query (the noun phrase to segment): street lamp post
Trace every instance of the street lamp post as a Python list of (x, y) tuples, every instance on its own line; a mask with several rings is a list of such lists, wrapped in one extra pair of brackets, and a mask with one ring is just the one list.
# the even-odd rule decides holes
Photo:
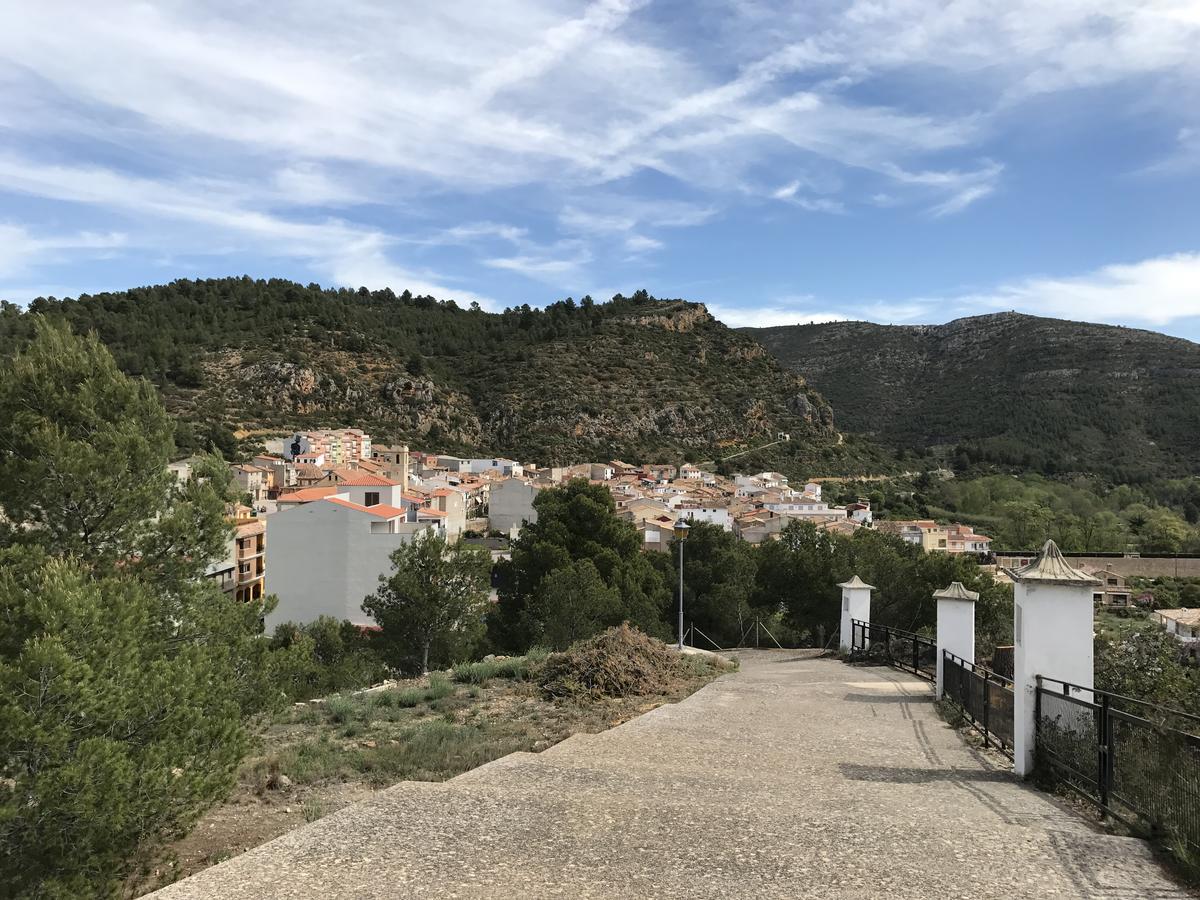
[(679, 591), (678, 614), (678, 648), (681, 652), (683, 648), (684, 622), (684, 582), (683, 575), (684, 553), (684, 546), (690, 527), (686, 521), (678, 520), (674, 527), (674, 534), (679, 547)]

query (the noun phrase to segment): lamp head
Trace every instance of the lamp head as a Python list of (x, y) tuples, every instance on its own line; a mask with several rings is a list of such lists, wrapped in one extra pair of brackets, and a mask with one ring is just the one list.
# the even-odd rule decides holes
[(682, 541), (686, 540), (690, 527), (686, 521), (678, 520), (674, 526), (674, 536), (678, 541)]

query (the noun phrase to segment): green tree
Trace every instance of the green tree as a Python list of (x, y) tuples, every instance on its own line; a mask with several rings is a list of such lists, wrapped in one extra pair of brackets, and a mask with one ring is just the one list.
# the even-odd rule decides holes
[(1189, 537), (1190, 531), (1184, 519), (1167, 509), (1155, 509), (1145, 519), (1139, 534), (1141, 551), (1148, 553), (1179, 553), (1184, 543)]
[(543, 580), (535, 596), (527, 607), (528, 628), (532, 644), (562, 650), (577, 641), (591, 636), (622, 621), (623, 608), (618, 590), (606, 584), (591, 560), (580, 559), (548, 574)]
[(179, 485), (165, 470), (171, 451), (171, 426), (148, 384), (124, 376), (94, 337), (80, 338), (36, 319), (28, 349), (0, 365), (0, 505), (5, 515), (0, 540), (0, 770), (0, 895), (108, 894), (134, 864), (164, 839), (180, 834), (204, 809), (228, 791), (245, 744), (244, 717), (281, 699), (270, 687), (267, 648), (258, 635), (262, 606), (230, 603), (203, 573), (208, 562), (223, 554), (231, 531), (224, 517), (224, 473), (204, 463), (198, 477)]
[(488, 639), (496, 648), (510, 652), (525, 652), (536, 640), (534, 625), (538, 618), (527, 611), (537, 597), (545, 578), (579, 560), (589, 560), (605, 584), (616, 590), (620, 600), (619, 621), (627, 621), (650, 634), (664, 636), (669, 632), (662, 616), (672, 594), (665, 573), (642, 551), (640, 535), (632, 523), (616, 517), (612, 494), (604, 487), (577, 478), (563, 487), (541, 490), (534, 501), (538, 521), (526, 525), (512, 545), (511, 559), (497, 565), (499, 603), (488, 613)]
[(362, 608), (381, 626), (384, 645), (392, 651), (392, 660), (399, 668), (409, 659), (419, 659), (422, 672), (428, 672), (431, 651), (436, 644), (466, 646), (482, 633), (484, 614), (487, 606), (492, 557), (487, 551), (460, 542), (450, 545), (439, 534), (420, 535), (410, 543), (399, 546), (391, 555), (393, 573), (381, 576), (379, 589), (363, 601)]
[[(697, 522), (692, 524), (684, 547), (685, 617), (711, 639), (723, 646), (733, 646), (745, 631), (747, 620), (752, 614), (750, 601), (753, 594), (757, 567), (755, 548), (730, 532), (709, 523)], [(674, 544), (668, 556), (672, 566), (672, 586), (678, 582), (678, 545)]]
[(1003, 517), (1001, 537), (1007, 547), (1014, 549), (1027, 549), (1039, 546), (1045, 541), (1052, 518), (1052, 511), (1032, 500), (1007, 501), (999, 506)]
[(72, 556), (103, 567), (127, 563), (157, 526), (155, 517), (170, 505), (173, 475), (164, 467), (172, 433), (170, 422), (150, 383), (121, 375), (111, 356), (94, 335), (79, 339), (65, 327), (36, 319), (34, 326), (36, 337), (25, 351), (9, 359), (0, 368), (0, 503), (6, 514), (0, 522), (0, 541), (40, 544), (63, 556)]
[(1101, 629), (1095, 640), (1096, 687), (1112, 692), (1192, 712), (1200, 708), (1196, 698), (1198, 685), (1194, 670), (1182, 664), (1179, 641), (1157, 626), (1150, 625), (1144, 629), (1118, 634)]
[(206, 808), (229, 793), (246, 744), (236, 663), (220, 643), (192, 639), (189, 629), (205, 630), (202, 616), (173, 624), (172, 603), (139, 579), (110, 575), (95, 579), (79, 562), (52, 559), (40, 548), (18, 547), (0, 551), (0, 780), (0, 896), (94, 896), (112, 894), (124, 876), (163, 841), (182, 835)]

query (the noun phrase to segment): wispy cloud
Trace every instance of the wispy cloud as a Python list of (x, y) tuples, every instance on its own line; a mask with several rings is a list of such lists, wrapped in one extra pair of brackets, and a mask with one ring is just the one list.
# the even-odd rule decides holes
[[(188, 257), (257, 252), (272, 260), (294, 260), (336, 279), (405, 278), (429, 286), (493, 285), (505, 271), (553, 284), (622, 282), (674, 237), (666, 230), (713, 227), (739, 216), (867, 215), (879, 207), (929, 220), (989, 210), (989, 198), (1006, 189), (1005, 158), (993, 140), (1035, 97), (1117, 83), (1144, 86), (1146, 113), (1180, 134), (1178, 151), (1161, 171), (1190, 166), (1195, 124), (1178, 100), (1200, 87), (1200, 16), (1186, 0), (1063, 0), (1059, 2), (959, 0), (951, 8), (918, 0), (736, 4), (697, 0), (696, 26), (662, 19), (663, 11), (645, 0), (452, 2), (398, 9), (380, 0), (250, 6), (230, 0), (199, 0), (189, 4), (10, 2), (0, 32), (0, 121), (9, 155), (0, 157), (0, 193), (29, 199), (21, 218), (5, 213), (26, 235), (19, 264), (31, 282), (56, 283), (60, 257), (48, 245), (70, 241), (73, 211), (87, 209), (97, 234), (122, 233), (124, 254)], [(17, 249), (2, 257), (14, 272)], [(31, 250), (29, 234), (48, 244)]]
[(35, 235), (21, 225), (0, 223), (0, 277), (8, 278), (25, 274), (39, 265), (56, 260), (67, 254), (77, 256), (83, 253), (92, 256), (104, 255), (124, 246), (127, 240), (125, 235), (118, 233), (77, 232), (54, 235)]

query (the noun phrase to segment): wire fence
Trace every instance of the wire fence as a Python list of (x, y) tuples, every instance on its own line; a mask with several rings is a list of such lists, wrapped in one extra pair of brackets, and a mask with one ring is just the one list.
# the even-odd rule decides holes
[(1036, 753), (1039, 768), (1098, 805), (1104, 811), (1127, 824), (1184, 846), (1193, 853), (1200, 850), (1200, 727), (1200, 717), (1147, 702), (1038, 675), (1036, 693)]
[(1014, 696), (1012, 679), (966, 660), (948, 651), (943, 652), (943, 698), (954, 703), (973, 727), (983, 735), (985, 741), (997, 747), (1011, 757), (1014, 737)]
[(936, 679), (937, 654), (935, 641), (930, 638), (899, 629), (852, 619), (852, 639), (851, 648), (854, 653), (864, 655), (867, 659), (907, 671), (932, 681)]

